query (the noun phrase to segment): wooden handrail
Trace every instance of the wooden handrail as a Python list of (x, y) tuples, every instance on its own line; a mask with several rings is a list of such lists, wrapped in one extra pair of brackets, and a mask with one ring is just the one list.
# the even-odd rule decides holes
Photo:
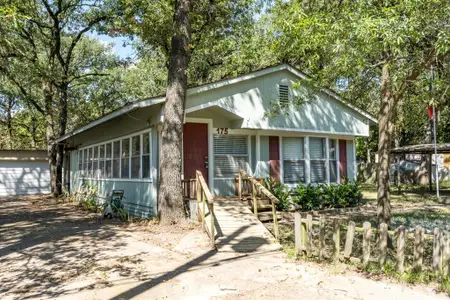
[[(210, 235), (211, 243), (212, 248), (215, 248), (215, 231), (214, 208), (214, 198), (211, 193), (207, 184), (201, 172), (198, 169), (196, 172), (196, 183), (197, 203), (202, 203), (202, 208), (197, 208), (201, 211), (200, 215), (202, 219), (202, 225), (205, 231)], [(209, 206), (210, 222), (209, 233), (206, 224), (206, 204), (210, 205)]]
[(252, 196), (253, 202), (254, 208), (253, 206), (255, 216), (258, 217), (257, 194), (257, 190), (259, 190), (261, 194), (264, 194), (269, 200), (271, 204), (273, 217), (274, 231), (275, 237), (278, 241), (279, 237), (278, 221), (276, 211), (276, 205), (279, 201), (273, 194), (256, 179), (250, 176), (242, 169), (239, 173), (238, 184), (238, 194), (241, 201), (242, 193), (242, 177), (245, 176), (252, 184)]

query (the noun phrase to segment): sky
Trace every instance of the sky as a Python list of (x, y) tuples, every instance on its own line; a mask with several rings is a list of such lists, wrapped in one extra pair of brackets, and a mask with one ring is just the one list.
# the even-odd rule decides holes
[(135, 53), (131, 45), (129, 45), (123, 46), (124, 42), (127, 42), (127, 39), (123, 37), (111, 37), (107, 35), (95, 33), (94, 31), (94, 33), (90, 33), (89, 36), (90, 36), (104, 42), (111, 44), (113, 44), (113, 49), (114, 53), (118, 55), (120, 58), (124, 59), (129, 57), (133, 58), (135, 54)]

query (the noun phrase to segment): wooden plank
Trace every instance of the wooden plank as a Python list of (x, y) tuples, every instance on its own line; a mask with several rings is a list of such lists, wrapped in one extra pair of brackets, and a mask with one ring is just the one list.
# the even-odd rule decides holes
[(415, 230), (414, 251), (414, 263), (413, 268), (416, 272), (420, 272), (422, 269), (423, 262), (424, 244), (424, 230), (421, 226), (417, 226)]
[(362, 259), (363, 267), (366, 267), (369, 261), (370, 257), (370, 247), (372, 230), (371, 229), (371, 224), (368, 222), (364, 222), (363, 227), (363, 252)]
[(341, 223), (339, 219), (334, 219), (334, 224), (333, 239), (334, 243), (333, 252), (333, 261), (336, 262), (338, 261), (340, 253), (340, 223)]
[(305, 250), (306, 252), (307, 236), (307, 231), (306, 224), (306, 220), (303, 220), (303, 218), (301, 218), (301, 229), (300, 227), (301, 233), (301, 245), (302, 255)]
[(199, 181), (203, 191), (205, 194), (206, 200), (209, 202), (213, 202), (214, 200), (214, 198), (211, 193), (201, 172), (199, 171), (196, 172), (196, 173), (198, 180)]
[(383, 268), (386, 262), (387, 252), (388, 231), (388, 227), (386, 223), (381, 223), (379, 229), (379, 245), (380, 249), (379, 260), (380, 267)]
[(238, 194), (239, 200), (242, 200), (242, 176), (240, 172), (239, 171), (238, 178)]
[(307, 214), (306, 222), (307, 236), (307, 248), (306, 246), (307, 257), (311, 257), (312, 255), (312, 247), (313, 243), (312, 232), (312, 216), (311, 214)]
[(254, 183), (252, 186), (252, 194), (253, 208), (254, 214), (257, 218), (258, 217), (258, 213), (257, 198), (257, 193), (256, 186)]
[(400, 274), (404, 272), (404, 268), (405, 248), (405, 228), (404, 226), (400, 226), (397, 230), (397, 253), (396, 257), (397, 263), (397, 270)]
[(295, 216), (294, 230), (295, 236), (295, 251), (297, 255), (302, 253), (302, 248), (301, 229), (301, 217), (300, 213), (296, 212), (294, 216)]
[(214, 210), (214, 202), (210, 203), (210, 222), (211, 230), (210, 228), (211, 236), (211, 248), (214, 249), (215, 249), (215, 227)]
[(449, 234), (448, 232), (444, 232), (443, 237), (441, 240), (443, 244), (441, 247), (442, 251), (442, 274), (444, 277), (450, 275), (449, 273), (450, 253), (450, 243)]
[(325, 246), (325, 218), (322, 214), (320, 217), (319, 226), (319, 259), (322, 260), (324, 256)]
[(441, 253), (440, 249), (441, 239), (441, 232), (440, 228), (435, 228), (434, 231), (433, 250), (433, 257), (432, 264), (434, 273), (437, 275), (441, 272)]
[(355, 224), (353, 221), (349, 221), (347, 232), (345, 245), (344, 252), (344, 257), (345, 259), (349, 259), (351, 255), (353, 246), (354, 235), (355, 231)]

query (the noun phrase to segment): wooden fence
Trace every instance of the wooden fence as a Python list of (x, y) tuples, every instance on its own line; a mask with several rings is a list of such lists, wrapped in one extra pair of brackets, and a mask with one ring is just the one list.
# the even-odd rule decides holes
[[(203, 229), (207, 232), (211, 240), (211, 247), (215, 249), (215, 222), (214, 217), (215, 219), (214, 208), (214, 198), (211, 193), (207, 184), (201, 172), (197, 170), (196, 173), (196, 178), (195, 182), (196, 186), (195, 188), (197, 201), (198, 205), (198, 210), (200, 214)], [(208, 208), (210, 220), (210, 225), (206, 224), (207, 218), (207, 208)]]
[[(375, 258), (382, 269), (385, 266), (388, 252), (388, 236), (392, 237), (396, 236), (395, 254), (396, 268), (398, 272), (403, 273), (405, 269), (405, 253), (406, 247), (413, 247), (413, 269), (420, 272), (424, 266), (423, 262), (424, 258), (424, 243), (425, 239), (432, 239), (433, 243), (432, 248), (432, 268), (436, 275), (449, 275), (450, 250), (450, 242), (449, 233), (435, 227), (433, 236), (424, 234), (424, 229), (420, 226), (416, 227), (414, 233), (407, 233), (405, 226), (400, 226), (394, 231), (388, 231), (388, 227), (385, 223), (381, 223), (378, 229), (372, 228), (370, 222), (364, 222), (363, 227), (356, 227), (354, 221), (349, 221), (348, 225), (344, 225), (341, 219), (330, 219), (333, 230), (333, 249), (331, 258), (336, 261), (343, 257), (346, 260), (357, 260), (366, 266), (371, 259), (371, 242), (373, 233), (378, 240), (378, 257)], [(299, 213), (295, 213), (295, 245), (296, 253), (305, 255), (310, 257), (314, 254), (318, 255), (319, 259), (323, 259), (325, 255), (326, 242), (325, 238), (326, 234), (325, 229), (327, 222), (324, 216), (320, 216), (319, 220), (313, 220), (312, 214), (307, 214), (305, 219)], [(354, 250), (355, 232), (362, 232), (362, 253), (361, 257), (355, 257), (351, 255)], [(318, 243), (318, 247), (314, 248), (313, 226), (319, 226)], [(344, 249), (341, 249), (341, 229), (347, 230), (345, 237)], [(407, 243), (407, 237), (411, 237), (414, 241), (413, 243)]]

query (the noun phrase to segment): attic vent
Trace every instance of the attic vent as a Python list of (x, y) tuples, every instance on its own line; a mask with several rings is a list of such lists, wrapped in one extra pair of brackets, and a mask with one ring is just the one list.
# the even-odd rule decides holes
[(289, 86), (285, 85), (279, 85), (279, 99), (280, 103), (288, 103), (289, 101)]

